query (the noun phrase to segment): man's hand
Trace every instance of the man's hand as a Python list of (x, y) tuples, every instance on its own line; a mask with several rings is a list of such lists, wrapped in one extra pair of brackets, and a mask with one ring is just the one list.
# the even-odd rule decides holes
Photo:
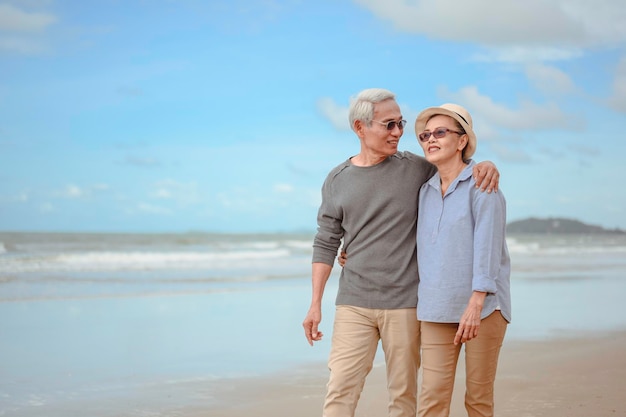
[(309, 311), (302, 324), (304, 329), (305, 335), (309, 344), (313, 346), (313, 342), (322, 340), (323, 334), (322, 332), (318, 330), (318, 326), (321, 321), (321, 312), (320, 308), (315, 307), (311, 307)]
[(476, 187), (481, 189), (481, 191), (487, 191), (487, 193), (496, 192), (498, 191), (499, 179), (500, 175), (496, 167), (492, 162), (488, 161), (484, 161), (475, 165), (473, 169), (473, 176), (476, 182)]

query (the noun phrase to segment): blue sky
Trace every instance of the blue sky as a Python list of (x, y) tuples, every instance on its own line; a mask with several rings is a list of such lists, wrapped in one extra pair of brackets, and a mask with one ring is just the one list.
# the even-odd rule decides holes
[(623, 189), (626, 147), (626, 7), (622, 0), (499, 0), (341, 0), (193, 1), (141, 0), (108, 1), (0, 0), (0, 230), (173, 232), (196, 231), (243, 232), (314, 231), (321, 186), (328, 170), (359, 151), (358, 139), (349, 129), (346, 112), (350, 98), (364, 88), (381, 87), (395, 91), (408, 125), (399, 148), (421, 154), (412, 125), (420, 109), (448, 102), (460, 103), (471, 112), (479, 140), (475, 160), (492, 160), (502, 173), (501, 188), (507, 198), (509, 222), (531, 216), (573, 218), (605, 227), (626, 229), (626, 193)]

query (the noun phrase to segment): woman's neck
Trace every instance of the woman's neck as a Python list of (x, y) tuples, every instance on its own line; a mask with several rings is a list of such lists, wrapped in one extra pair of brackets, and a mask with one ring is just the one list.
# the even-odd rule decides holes
[(445, 194), (449, 186), (459, 175), (463, 171), (467, 165), (461, 158), (442, 164), (436, 164), (441, 181), (442, 196)]

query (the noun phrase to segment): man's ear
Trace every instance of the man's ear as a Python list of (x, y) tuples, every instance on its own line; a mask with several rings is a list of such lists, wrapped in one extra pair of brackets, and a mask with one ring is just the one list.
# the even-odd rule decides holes
[(355, 120), (353, 124), (354, 130), (357, 135), (359, 138), (363, 138), (365, 134), (364, 129), (365, 131), (366, 126), (364, 122), (360, 120)]

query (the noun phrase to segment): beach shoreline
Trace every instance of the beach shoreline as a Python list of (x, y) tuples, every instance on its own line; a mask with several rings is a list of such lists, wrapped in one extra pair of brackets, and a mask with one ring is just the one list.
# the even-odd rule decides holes
[[(626, 330), (612, 332), (586, 333), (555, 339), (528, 341), (505, 341), (502, 349), (496, 384), (496, 415), (500, 417), (581, 417), (626, 416), (626, 399), (623, 395), (626, 390)], [(320, 417), (327, 375), (325, 363), (269, 377), (231, 381), (216, 392), (219, 403), (211, 407), (187, 408), (177, 410), (181, 416), (190, 417), (210, 416), (215, 417), (279, 417), (283, 416)], [(380, 363), (369, 375), (356, 413), (356, 417), (386, 416), (386, 396), (384, 366)], [(466, 415), (463, 404), (463, 361), (459, 365), (451, 413), (452, 417)]]
[[(321, 328), (327, 335), (312, 348), (305, 339), (300, 325), (310, 302), (310, 237), (298, 235), (249, 236), (180, 235), (170, 236), (80, 234), (75, 236), (46, 235), (46, 239), (25, 235), (14, 238), (0, 235), (7, 252), (0, 256), (0, 355), (3, 359), (0, 383), (0, 416), (23, 417), (159, 417), (320, 416), (328, 373), (326, 365), (331, 338), (339, 271), (337, 267), (326, 287)], [(515, 268), (512, 278), (513, 319), (505, 338), (496, 387), (497, 417), (569, 416), (626, 416), (621, 396), (626, 390), (624, 347), (626, 327), (626, 255), (626, 240), (609, 237), (589, 239), (583, 236), (518, 236), (509, 241)], [(379, 349), (373, 371), (367, 381), (356, 417), (387, 416), (384, 367)], [(460, 382), (455, 392), (452, 417), (465, 415), (462, 402), (463, 390)]]

